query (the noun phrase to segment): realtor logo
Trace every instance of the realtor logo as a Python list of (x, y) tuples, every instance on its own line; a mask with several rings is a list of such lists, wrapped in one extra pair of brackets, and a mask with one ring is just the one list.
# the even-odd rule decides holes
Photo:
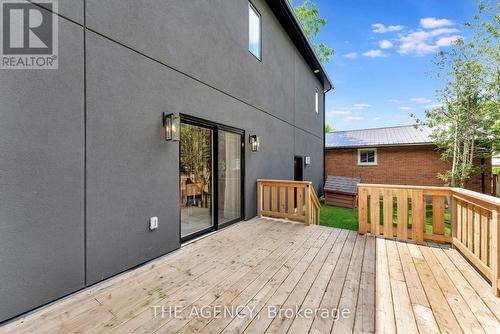
[(30, 3), (23, 0), (0, 0), (0, 26), (1, 30), (0, 55), (0, 68), (5, 69), (58, 69), (58, 16), (53, 13), (57, 13), (57, 0), (48, 0), (38, 1)]

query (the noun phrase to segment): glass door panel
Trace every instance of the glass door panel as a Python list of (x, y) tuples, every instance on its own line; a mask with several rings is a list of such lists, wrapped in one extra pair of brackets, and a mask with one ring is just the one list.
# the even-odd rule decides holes
[(241, 217), (241, 148), (242, 138), (240, 134), (220, 130), (218, 141), (218, 224), (222, 225)]
[(181, 123), (180, 148), (180, 192), (181, 220), (181, 237), (185, 237), (194, 233), (208, 229), (213, 226), (212, 211), (212, 141), (213, 134), (211, 129), (185, 123)]

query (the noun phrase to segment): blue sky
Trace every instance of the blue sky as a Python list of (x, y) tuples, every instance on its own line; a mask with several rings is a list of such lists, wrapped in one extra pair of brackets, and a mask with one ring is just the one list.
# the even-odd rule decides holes
[[(443, 85), (428, 73), (434, 69), (433, 60), (437, 50), (444, 49), (458, 36), (468, 36), (461, 23), (471, 19), (475, 12), (475, 0), (312, 0), (317, 3), (321, 16), (328, 20), (327, 26), (323, 28), (316, 42), (324, 42), (335, 49), (336, 54), (325, 67), (336, 88), (327, 94), (326, 107), (326, 121), (337, 130), (356, 129), (413, 124), (410, 112), (422, 117), (425, 109), (436, 104), (434, 91)], [(295, 0), (294, 5), (303, 1)]]

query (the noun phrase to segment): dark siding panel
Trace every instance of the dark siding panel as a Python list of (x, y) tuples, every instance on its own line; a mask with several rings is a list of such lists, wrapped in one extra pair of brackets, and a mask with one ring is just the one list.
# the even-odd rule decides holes
[(84, 219), (83, 122), (83, 33), (81, 28), (60, 18), (59, 29), (59, 70), (2, 70), (0, 85), (0, 320), (4, 320), (82, 288), (84, 284)]

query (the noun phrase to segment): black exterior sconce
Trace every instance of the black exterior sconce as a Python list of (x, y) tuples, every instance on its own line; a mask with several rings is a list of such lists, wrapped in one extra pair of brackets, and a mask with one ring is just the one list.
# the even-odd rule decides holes
[(256, 152), (259, 151), (260, 146), (259, 137), (256, 135), (250, 134), (249, 136), (249, 140), (250, 148), (252, 152)]
[(164, 112), (163, 115), (163, 125), (165, 133), (165, 140), (168, 141), (179, 141), (180, 139), (180, 116), (173, 113)]

